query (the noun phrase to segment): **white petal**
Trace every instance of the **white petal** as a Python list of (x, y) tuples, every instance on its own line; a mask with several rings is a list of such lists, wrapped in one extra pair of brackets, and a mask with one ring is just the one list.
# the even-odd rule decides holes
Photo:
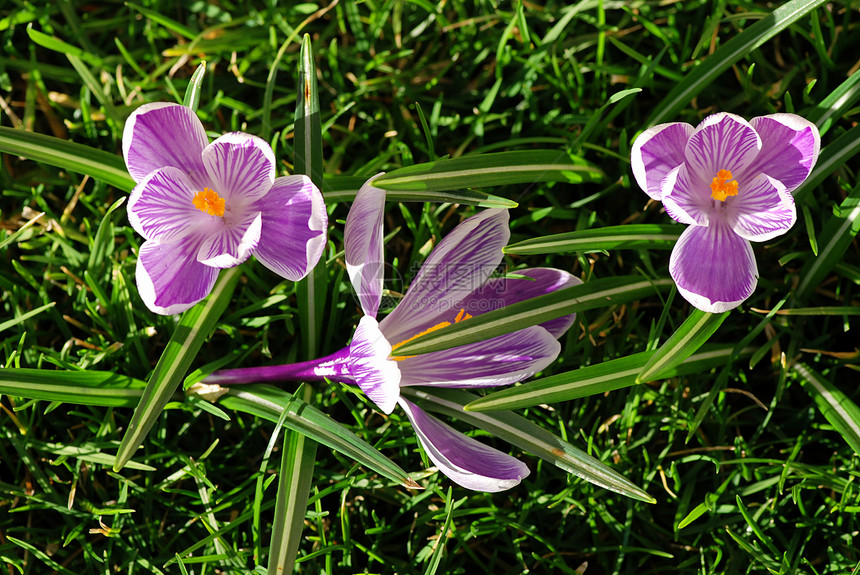
[(347, 362), (350, 373), (357, 384), (367, 396), (376, 403), (380, 410), (387, 414), (393, 410), (400, 395), (400, 383), (401, 375), (396, 361), (390, 359), (391, 346), (380, 330), (377, 321), (370, 316), (364, 315), (360, 321), (349, 347), (350, 354)]

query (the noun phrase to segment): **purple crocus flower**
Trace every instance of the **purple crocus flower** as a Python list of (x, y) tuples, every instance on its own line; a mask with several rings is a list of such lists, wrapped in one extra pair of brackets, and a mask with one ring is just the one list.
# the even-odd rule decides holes
[(696, 127), (683, 123), (668, 123), (655, 126), (642, 133), (634, 142), (631, 155), (633, 173), (639, 186), (654, 200), (661, 201), (670, 217), (689, 226), (681, 235), (671, 254), (669, 269), (680, 293), (695, 307), (706, 312), (721, 312), (735, 308), (752, 294), (757, 283), (758, 271), (750, 241), (766, 241), (789, 231), (796, 219), (796, 210), (791, 192), (805, 180), (814, 166), (820, 150), (820, 136), (815, 125), (794, 114), (782, 113), (754, 118), (749, 122), (733, 114), (719, 113), (707, 117)]
[(422, 266), (405, 295), (393, 311), (378, 323), (376, 317), (382, 295), (384, 191), (365, 183), (357, 195), (346, 220), (345, 253), (347, 269), (365, 315), (361, 318), (349, 347), (320, 360), (298, 364), (220, 371), (206, 378), (203, 383), (224, 384), (292, 379), (314, 380), (327, 379), (356, 384), (387, 414), (399, 404), (406, 414), (428, 456), (441, 471), (459, 485), (475, 490), (493, 492), (510, 489), (530, 472), (523, 462), (466, 436), (427, 413), (399, 393), (403, 386), (430, 386), (460, 388), (476, 388), (513, 384), (545, 369), (558, 355), (561, 347), (557, 340), (574, 322), (574, 314), (484, 341), (416, 356), (399, 356), (396, 349), (406, 342), (481, 313), (582, 282), (567, 272), (544, 267), (516, 271), (524, 278), (490, 278), (503, 258), (502, 250), (509, 238), (507, 210), (489, 209), (462, 222), (437, 245)]
[(209, 294), (221, 269), (240, 264), (253, 254), (263, 265), (285, 278), (296, 281), (305, 276), (321, 256), (326, 240), (327, 215), (321, 193), (306, 176), (276, 177), (276, 161), (270, 146), (260, 138), (240, 132), (228, 133), (210, 143), (202, 124), (190, 108), (172, 103), (150, 103), (135, 110), (127, 120), (123, 136), (123, 153), (130, 174), (137, 184), (130, 196), (127, 209), (130, 224), (145, 240), (138, 253), (136, 276), (139, 293), (149, 309), (159, 314), (176, 314), (189, 308)]

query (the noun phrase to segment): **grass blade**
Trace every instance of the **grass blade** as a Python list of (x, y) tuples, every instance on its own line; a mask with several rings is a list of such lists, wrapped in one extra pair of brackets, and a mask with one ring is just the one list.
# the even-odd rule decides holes
[(719, 313), (708, 313), (695, 308), (683, 323), (657, 351), (644, 367), (637, 378), (637, 382), (644, 382), (656, 379), (664, 373), (678, 365), (702, 346), (719, 327), (730, 313), (730, 311)]
[(189, 40), (195, 40), (198, 35), (195, 31), (184, 25), (162, 14), (156, 10), (152, 10), (131, 2), (125, 4), (130, 8), (141, 13), (145, 17), (184, 37)]
[(192, 110), (196, 112), (198, 108), (202, 83), (206, 70), (206, 61), (204, 60), (199, 65), (192, 76), (186, 89), (183, 101), (183, 105), (188, 107)]
[(31, 160), (44, 163), (76, 173), (89, 175), (127, 192), (134, 188), (135, 183), (130, 176), (121, 157), (105, 151), (77, 143), (46, 135), (0, 126), (0, 151), (24, 157)]
[(849, 316), (860, 315), (860, 307), (852, 306), (833, 306), (831, 307), (793, 308), (782, 310), (778, 310), (774, 313), (778, 315), (795, 316)]
[(67, 53), (67, 58), (80, 77), (83, 83), (90, 91), (99, 102), (103, 108), (106, 115), (113, 123), (116, 128), (115, 133), (121, 133), (120, 126), (123, 126), (123, 121), (113, 104), (111, 100), (104, 92), (101, 83), (98, 81), (82, 59), (75, 55)]
[(398, 347), (398, 355), (415, 355), (437, 351), (488, 339), (500, 335), (512, 332), (562, 316), (591, 309), (630, 302), (669, 289), (674, 285), (671, 279), (650, 280), (635, 276), (620, 276), (594, 280), (547, 294), (466, 319), (446, 328), (432, 332)]
[(818, 238), (819, 251), (818, 256), (809, 260), (800, 273), (800, 281), (796, 290), (796, 297), (800, 300), (804, 299), (820, 284), (835, 265), (841, 262), (845, 253), (860, 229), (860, 184), (858, 184), (844, 200), (831, 218), (827, 221)]
[(815, 167), (806, 180), (793, 191), (795, 202), (800, 202), (809, 193), (822, 183), (838, 169), (860, 152), (860, 124), (848, 130), (827, 146), (822, 149)]
[(323, 412), (282, 389), (269, 385), (252, 384), (230, 387), (228, 393), (219, 399), (220, 404), (232, 410), (252, 414), (277, 424), (284, 411), (288, 412), (283, 422), (284, 426), (344, 454), (368, 468), (408, 488), (417, 488), (417, 484), (409, 477), (407, 473), (377, 450)]
[(632, 498), (651, 503), (656, 502), (651, 496), (604, 463), (526, 419), (509, 411), (496, 411), (481, 413), (463, 411), (463, 407), (476, 399), (476, 395), (462, 390), (435, 388), (430, 388), (402, 387), (402, 393), (420, 400), (423, 406), (432, 411), (440, 412), (487, 431), (519, 448), (534, 454), (566, 471), (594, 484)]
[(860, 407), (829, 381), (820, 374), (803, 363), (798, 363), (793, 368), (801, 377), (804, 383), (803, 387), (812, 398), (821, 413), (856, 453), (860, 456)]
[(452, 503), (452, 488), (449, 486), (445, 500), (446, 518), (438, 537), (431, 556), (424, 571), (424, 575), (435, 575), (441, 561), (442, 555), (445, 549), (445, 543), (449, 536), (449, 532), (452, 522), (452, 518), (455, 507)]
[(66, 371), (42, 369), (16, 368), (0, 369), (0, 394), (30, 399), (70, 403), (82, 405), (95, 405), (109, 407), (132, 407), (138, 404), (146, 385), (144, 381), (110, 372), (98, 371)]
[[(322, 132), (315, 66), (311, 50), (310, 37), (306, 34), (302, 39), (298, 83), (297, 107), (295, 117), (295, 173), (308, 175), (316, 186), (322, 190), (324, 185), (323, 178)], [(307, 359), (316, 356), (321, 339), (327, 288), (327, 277), (324, 256), (314, 268), (297, 286), (299, 318), (304, 345), (304, 352)]]
[(112, 214), (125, 202), (126, 198), (122, 197), (110, 206), (106, 212), (100, 223), (94, 238), (86, 269), (92, 273), (103, 268), (108, 260), (108, 256), (114, 245), (114, 230), (112, 220)]
[[(639, 373), (657, 351), (647, 351), (531, 381), (518, 386), (505, 388), (482, 397), (465, 406), (466, 411), (483, 411), (524, 408), (542, 404), (551, 404), (609, 392), (636, 385)], [(731, 358), (734, 346), (707, 346), (697, 351), (680, 363), (661, 374), (661, 378), (666, 378), (704, 372), (724, 364)]]
[(55, 306), (57, 302), (52, 302), (31, 310), (9, 320), (0, 323), (0, 333), (41, 313)]
[(73, 56), (85, 61), (92, 65), (99, 66), (103, 65), (101, 59), (89, 52), (53, 36), (51, 36), (33, 28), (31, 24), (27, 28), (27, 33), (31, 41), (38, 45), (61, 54), (68, 56)]
[(268, 575), (276, 575), (293, 572), (304, 521), (314, 469), (315, 456), (317, 443), (296, 432), (287, 430), (284, 435), (284, 442), (275, 509), (275, 520), (272, 527), (271, 543), (268, 559)]
[(540, 182), (559, 181), (571, 183), (598, 182), (604, 179), (604, 174), (596, 167), (577, 157), (568, 155), (565, 151), (545, 150), (528, 150), (480, 154), (452, 159), (446, 159), (398, 168), (375, 179), (374, 185), (387, 191), (438, 191), (454, 189)]
[(115, 471), (120, 470), (133, 455), (184, 378), (203, 342), (209, 336), (218, 320), (229, 303), (241, 273), (239, 266), (222, 271), (210, 295), (205, 299), (183, 314), (172, 336), (154, 369), (118, 450)]
[(818, 126), (821, 134), (826, 132), (834, 120), (842, 116), (844, 112), (853, 106), (860, 97), (860, 75), (856, 74), (851, 74), (843, 83), (834, 90), (815, 107), (812, 112), (807, 115), (807, 119)]
[[(451, 190), (447, 191), (386, 191), (386, 201), (395, 202), (428, 202), (451, 203), (489, 208), (514, 208), (518, 206), (517, 202), (497, 196), (474, 190)], [(334, 176), (325, 178), (324, 199), (329, 204), (343, 202), (351, 202), (366, 179), (362, 177), (346, 176)]]
[(669, 121), (699, 93), (716, 82), (719, 76), (731, 66), (806, 14), (824, 4), (826, 0), (792, 0), (780, 6), (757, 22), (724, 44), (689, 73), (667, 96), (651, 116), (643, 128)]
[(523, 255), (529, 255), (599, 250), (651, 248), (656, 249), (672, 249), (682, 231), (675, 225), (637, 224), (622, 226), (611, 226), (538, 237), (516, 243), (503, 248), (505, 253)]
[(18, 229), (0, 242), (0, 250), (4, 249), (7, 246), (17, 241), (26, 230), (37, 223), (45, 214), (45, 212), (40, 212), (30, 219)]

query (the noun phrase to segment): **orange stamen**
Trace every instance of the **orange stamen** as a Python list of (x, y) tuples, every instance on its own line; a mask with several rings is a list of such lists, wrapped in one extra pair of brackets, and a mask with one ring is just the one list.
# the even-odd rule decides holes
[[(443, 321), (393, 346), (392, 347), (392, 351), (403, 345), (427, 334), (451, 325), (451, 322)], [(458, 323), (466, 319), (470, 319), (472, 316), (464, 311), (466, 309), (461, 309), (455, 318), (454, 323)], [(391, 360), (400, 361), (414, 356), (391, 356)]]
[(738, 182), (734, 180), (731, 171), (722, 168), (713, 179), (710, 185), (712, 191), (711, 198), (721, 201), (725, 201), (727, 197), (738, 195)]
[(202, 191), (195, 194), (192, 200), (194, 207), (206, 214), (221, 217), (224, 215), (225, 207), (225, 199), (221, 197), (213, 190), (207, 187)]

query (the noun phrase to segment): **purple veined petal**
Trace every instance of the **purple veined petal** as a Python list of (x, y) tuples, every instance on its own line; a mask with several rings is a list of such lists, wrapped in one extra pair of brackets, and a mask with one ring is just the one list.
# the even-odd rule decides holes
[(793, 197), (781, 182), (761, 173), (758, 177), (747, 183), (737, 196), (729, 199), (727, 210), (729, 221), (735, 233), (750, 241), (765, 241), (783, 234), (793, 226), (796, 220), (796, 210)]
[(198, 263), (195, 256), (202, 239), (193, 233), (170, 243), (145, 242), (139, 250), (136, 271), (136, 281), (141, 298), (151, 311), (164, 315), (177, 314), (188, 309), (211, 293), (220, 270)]
[(398, 361), (401, 374), (401, 386), (414, 385), (426, 385), (442, 387), (463, 388), (471, 387), (476, 388), (507, 385), (524, 380), (547, 367), (556, 359), (561, 349), (560, 344), (552, 334), (540, 326), (532, 326), (515, 332), (495, 337), (491, 339), (444, 350), (403, 358)]
[(379, 329), (379, 325), (373, 317), (366, 315), (361, 318), (349, 347), (348, 369), (356, 383), (362, 390), (384, 413), (389, 414), (394, 408), (400, 395), (401, 373), (396, 361), (390, 358), (391, 345)]
[(755, 178), (759, 173), (763, 173), (781, 182), (790, 193), (806, 179), (816, 163), (820, 150), (820, 135), (816, 126), (802, 117), (788, 113), (780, 113), (751, 119), (751, 124), (762, 139), (762, 148), (752, 164), (745, 171), (745, 179)]
[(761, 138), (746, 120), (733, 114), (719, 113), (707, 117), (699, 124), (690, 138), (685, 151), (686, 163), (692, 185), (696, 187), (701, 187), (710, 194), (709, 186), (719, 171), (724, 169), (730, 171), (735, 179), (754, 160), (762, 146)]
[[(500, 308), (582, 283), (580, 279), (565, 271), (552, 268), (530, 268), (511, 272), (525, 278), (491, 278), (483, 285), (460, 302), (459, 308), (473, 317)], [(574, 323), (576, 314), (572, 314), (539, 324), (556, 338), (561, 337)]]
[(268, 143), (258, 137), (240, 132), (232, 132), (219, 137), (203, 150), (202, 157), (215, 191), (226, 200), (225, 215), (245, 210), (249, 204), (264, 196), (270, 189), (275, 179), (276, 171), (276, 162), (274, 154)]
[(682, 164), (668, 173), (662, 184), (663, 188), (662, 196), (664, 208), (669, 216), (680, 223), (693, 225), (708, 226), (709, 214), (714, 210), (714, 201), (710, 196), (710, 188), (695, 184), (685, 164)]
[(383, 227), (384, 207), (386, 194), (384, 190), (374, 187), (371, 183), (379, 174), (366, 182), (358, 192), (351, 206), (346, 219), (344, 234), (344, 247), (346, 264), (349, 277), (365, 315), (376, 317), (382, 296), (383, 282)]
[(136, 182), (140, 182), (153, 171), (167, 167), (174, 167), (186, 173), (195, 187), (203, 187), (208, 180), (202, 158), (202, 152), (208, 144), (208, 138), (202, 124), (194, 112), (188, 107), (172, 103), (158, 102), (143, 105), (135, 110), (126, 121), (123, 133), (123, 155), (130, 174)]
[[(198, 251), (197, 258), (201, 264), (218, 268), (227, 268), (236, 266), (247, 260), (256, 248), (261, 236), (262, 216), (259, 212), (250, 211), (244, 214), (233, 214), (229, 223), (226, 218), (217, 218), (222, 220), (216, 228), (209, 233)], [(237, 218), (241, 215), (241, 219)]]
[(657, 125), (641, 133), (634, 142), (631, 152), (631, 164), (635, 179), (641, 188), (654, 200), (661, 201), (661, 183), (667, 174), (685, 161), (685, 147), (695, 127), (685, 123), (677, 122)]
[(418, 438), (429, 458), (440, 471), (460, 486), (477, 491), (496, 492), (507, 490), (519, 484), (521, 480), (529, 475), (529, 469), (524, 463), (511, 456), (484, 444), (457, 431), (428, 414), (413, 403), (402, 398), (399, 402), (412, 424)]
[(400, 342), (422, 331), (417, 327), (434, 324), (457, 314), (459, 302), (483, 284), (497, 268), (503, 256), (502, 249), (507, 243), (510, 236), (508, 211), (503, 209), (488, 209), (462, 222), (441, 240), (425, 261), (400, 303), (381, 323), (382, 328), (391, 341)]
[(195, 190), (186, 173), (175, 167), (166, 167), (149, 173), (131, 192), (127, 208), (129, 222), (136, 231), (147, 240), (156, 240), (162, 243), (166, 243), (186, 234), (192, 229), (207, 225), (212, 217), (197, 209), (193, 204)]
[(323, 252), (326, 244), (327, 213), (321, 192), (304, 174), (277, 178), (268, 193), (257, 201), (254, 208), (262, 213), (262, 227), (260, 239), (254, 254), (258, 261), (277, 274), (292, 281), (297, 281), (305, 277), (317, 263)]
[(752, 294), (757, 284), (758, 272), (752, 247), (748, 241), (734, 233), (724, 218), (712, 218), (709, 227), (690, 226), (682, 234), (672, 251), (669, 268), (680, 294), (696, 308), (706, 312), (718, 313), (735, 308)]

